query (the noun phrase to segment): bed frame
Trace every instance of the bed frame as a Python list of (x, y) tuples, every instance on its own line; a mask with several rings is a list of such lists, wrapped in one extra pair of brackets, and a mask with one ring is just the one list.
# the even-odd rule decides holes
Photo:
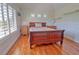
[[(42, 31), (34, 32), (30, 32), (30, 47), (31, 49), (33, 44), (39, 45), (42, 44), (46, 44), (53, 43), (60, 42), (61, 46), (63, 42), (64, 30), (57, 30), (55, 31)], [(46, 23), (40, 22), (34, 22), (32, 23), (31, 21), (30, 26), (31, 28), (33, 26), (34, 28), (36, 23), (40, 23), (42, 26), (46, 26)]]
[(36, 27), (35, 24), (41, 24), (41, 27), (46, 27), (46, 22), (30, 22), (29, 26), (32, 27)]

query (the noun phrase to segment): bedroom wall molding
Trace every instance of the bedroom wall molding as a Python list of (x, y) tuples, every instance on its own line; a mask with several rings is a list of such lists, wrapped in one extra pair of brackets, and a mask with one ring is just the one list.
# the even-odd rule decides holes
[(78, 41), (72, 39), (75, 39), (67, 35), (65, 35), (64, 38), (70, 40), (74, 42), (79, 43)]
[(70, 15), (76, 13), (78, 13), (79, 11), (79, 10), (76, 10), (74, 11), (69, 12), (63, 14), (65, 15)]
[(69, 12), (65, 13), (61, 16), (57, 18), (54, 19), (57, 20), (61, 19), (65, 16), (67, 15), (71, 15), (79, 12), (79, 9)]

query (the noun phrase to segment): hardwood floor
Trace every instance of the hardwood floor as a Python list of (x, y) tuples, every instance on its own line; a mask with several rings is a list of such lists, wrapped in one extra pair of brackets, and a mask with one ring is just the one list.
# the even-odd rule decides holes
[(55, 44), (41, 45), (37, 46), (32, 49), (31, 50), (29, 45), (31, 45), (29, 43), (28, 36), (20, 36), (20, 37), (9, 51), (7, 54), (10, 55), (78, 55), (79, 53), (79, 44), (68, 39), (64, 39), (64, 42), (62, 46), (59, 45), (61, 44)]

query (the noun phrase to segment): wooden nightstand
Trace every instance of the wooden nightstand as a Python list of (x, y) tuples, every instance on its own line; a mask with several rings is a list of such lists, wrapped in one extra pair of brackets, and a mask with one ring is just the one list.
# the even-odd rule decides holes
[(24, 25), (21, 27), (21, 34), (24, 35), (28, 35), (28, 26)]

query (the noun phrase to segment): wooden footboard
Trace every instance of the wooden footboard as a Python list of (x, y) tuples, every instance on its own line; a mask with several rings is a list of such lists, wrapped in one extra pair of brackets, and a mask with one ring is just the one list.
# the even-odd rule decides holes
[(57, 30), (55, 31), (42, 31), (34, 32), (30, 32), (30, 47), (34, 44), (38, 45), (41, 44), (45, 44), (58, 42), (60, 41), (61, 46), (63, 42), (64, 30)]

